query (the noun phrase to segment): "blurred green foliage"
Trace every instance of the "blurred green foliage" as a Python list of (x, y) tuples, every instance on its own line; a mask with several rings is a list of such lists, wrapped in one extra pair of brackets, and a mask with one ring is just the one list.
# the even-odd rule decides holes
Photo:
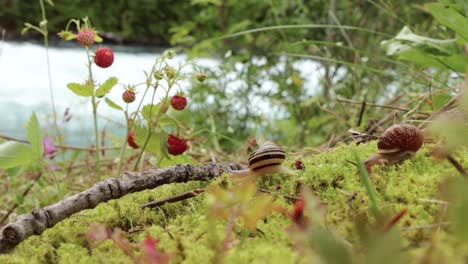
[[(339, 138), (350, 128), (365, 129), (393, 110), (367, 107), (361, 115), (360, 106), (337, 102), (338, 97), (377, 104), (390, 104), (412, 110), (409, 115), (400, 110), (395, 114), (398, 121), (415, 118), (418, 111), (437, 110), (436, 106), (419, 99), (442, 95), (444, 99), (437, 106), (443, 105), (453, 94), (451, 89), (457, 81), (452, 78), (451, 72), (461, 70), (464, 64), (459, 51), (464, 35), (455, 39), (454, 31), (464, 33), (465, 29), (457, 25), (466, 20), (466, 5), (463, 1), (445, 0), (435, 4), (425, 5), (426, 1), (379, 1), (341, 0), (319, 1), (267, 1), (203, 0), (181, 1), (115, 1), (110, 4), (106, 1), (64, 1), (54, 1), (55, 7), (47, 7), (48, 26), (51, 32), (59, 32), (70, 18), (89, 17), (94, 27), (106, 36), (112, 35), (126, 43), (132, 42), (179, 46), (192, 57), (204, 56), (217, 59), (220, 66), (207, 67), (208, 79), (202, 84), (194, 84), (189, 94), (192, 126), (196, 132), (208, 128), (211, 137), (204, 142), (217, 150), (221, 148), (234, 149), (249, 136), (274, 140), (284, 145), (315, 146), (334, 138)], [(37, 21), (40, 16), (39, 5), (33, 2), (9, 0), (5, 2), (4, 8), (0, 10), (0, 25), (9, 30), (19, 32), (25, 21)], [(411, 62), (396, 61), (381, 43), (385, 40), (405, 45), (413, 41), (422, 48), (408, 50), (396, 58)], [(449, 66), (431, 70), (427, 66)], [(398, 38), (403, 32), (406, 38), (403, 42)], [(456, 24), (446, 17), (457, 17)], [(432, 51), (438, 51), (430, 57), (426, 55)], [(440, 46), (429, 40), (441, 41)]]

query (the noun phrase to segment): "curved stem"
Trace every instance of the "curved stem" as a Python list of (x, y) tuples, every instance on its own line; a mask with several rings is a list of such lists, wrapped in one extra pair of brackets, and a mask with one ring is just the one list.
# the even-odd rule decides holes
[[(148, 123), (148, 131), (146, 139), (144, 144), (140, 152), (134, 167), (134, 171), (136, 171), (139, 163), (142, 157), (148, 143), (151, 136), (152, 127), (151, 118), (149, 118)], [(154, 89), (153, 92), (150, 109), (149, 116), (151, 117), (153, 106), (153, 104), (156, 92), (156, 89)], [(158, 114), (156, 122), (158, 121), (159, 117), (159, 115)]]
[[(56, 133), (57, 138), (60, 145), (63, 145), (63, 139), (60, 132), (57, 120), (57, 112), (55, 107), (55, 103), (53, 91), (52, 80), (50, 65), (49, 49), (48, 42), (48, 34), (47, 25), (46, 25), (41, 28), (43, 33), (45, 50), (46, 50), (46, 60), (48, 76), (49, 84), (49, 90), (51, 102), (54, 126)], [(42, 21), (46, 21), (46, 16), (45, 7), (43, 1), (44, 0), (40, 0), (40, 5), (42, 16)], [(62, 151), (62, 158), (64, 158), (64, 154)]]
[(124, 158), (127, 141), (129, 134), (130, 130), (128, 112), (128, 104), (127, 104), (125, 112), (124, 111), (126, 122), (126, 132), (121, 149), (118, 167), (117, 173), (117, 177), (120, 176), (121, 171), (123, 163), (123, 158)]
[[(100, 159), (99, 138), (98, 126), (97, 117), (97, 104), (95, 94), (94, 96), (94, 92), (91, 98), (94, 126), (95, 139), (96, 157), (96, 169), (97, 179), (100, 180)], [(86, 52), (88, 61), (88, 66), (89, 82), (94, 88), (94, 83), (91, 69), (92, 63), (91, 58), (89, 54), (89, 48), (86, 48)]]

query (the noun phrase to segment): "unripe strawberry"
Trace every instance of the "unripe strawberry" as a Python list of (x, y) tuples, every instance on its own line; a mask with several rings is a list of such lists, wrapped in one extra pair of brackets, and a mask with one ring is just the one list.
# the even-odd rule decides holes
[(133, 148), (136, 149), (138, 148), (138, 146), (135, 142), (134, 139), (134, 131), (130, 131), (130, 132), (127, 139), (128, 145)]
[(160, 106), (160, 110), (159, 108), (160, 113), (165, 114), (168, 110), (169, 107), (167, 102), (165, 101), (161, 101)]
[(104, 47), (100, 47), (102, 48), (98, 48), (95, 52), (94, 60), (97, 66), (101, 67), (102, 68), (106, 68), (112, 65), (112, 64), (114, 60), (114, 56), (113, 52), (110, 48)]
[(163, 79), (163, 73), (160, 71), (155, 71), (154, 74), (155, 79), (159, 80)]
[(187, 143), (185, 139), (179, 138), (173, 135), (169, 135), (167, 141), (168, 153), (172, 155), (177, 155), (181, 154), (187, 150), (188, 148)]
[(187, 99), (183, 96), (176, 95), (171, 98), (171, 104), (174, 109), (178, 110), (182, 110), (186, 107), (187, 103)]
[(197, 80), (202, 83), (203, 82), (205, 81), (206, 77), (207, 77), (205, 73), (197, 73), (196, 76)]
[(89, 29), (83, 29), (79, 31), (77, 35), (77, 40), (80, 45), (84, 47), (88, 47), (94, 44), (94, 40), (95, 34), (93, 30)]
[(128, 89), (124, 91), (122, 95), (122, 98), (125, 103), (131, 103), (135, 101), (136, 96), (135, 95), (135, 91), (134, 93), (133, 89)]
[(165, 51), (165, 53), (168, 59), (173, 59), (175, 55), (175, 52), (172, 50), (169, 50)]
[(166, 75), (169, 80), (173, 79), (174, 78), (176, 73), (175, 74), (175, 70), (174, 68), (170, 66), (166, 66), (164, 69)]

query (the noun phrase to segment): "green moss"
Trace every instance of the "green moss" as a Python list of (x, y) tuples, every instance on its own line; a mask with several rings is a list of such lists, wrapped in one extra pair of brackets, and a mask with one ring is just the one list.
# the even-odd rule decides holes
[[(139, 244), (149, 235), (160, 240), (158, 247), (160, 251), (174, 253), (173, 263), (205, 263), (213, 260), (224, 237), (226, 226), (225, 222), (209, 219), (206, 213), (205, 194), (178, 203), (168, 204), (156, 209), (139, 209), (142, 204), (213, 184), (219, 184), (226, 179), (221, 177), (212, 183), (196, 182), (166, 185), (155, 189), (129, 195), (121, 199), (102, 204), (91, 210), (83, 211), (61, 222), (41, 235), (29, 238), (20, 245), (9, 255), (0, 256), (0, 263), (102, 263), (106, 262), (131, 263), (131, 259), (122, 252), (111, 240), (107, 240), (95, 247), (90, 247), (84, 236), (90, 223), (99, 222), (112, 228), (118, 227), (125, 231), (132, 231), (127, 236), (137, 253), (140, 254)], [(287, 208), (292, 204), (281, 195), (298, 195), (298, 189), (307, 185), (321, 201), (327, 204), (326, 222), (328, 228), (334, 231), (352, 244), (360, 242), (355, 229), (355, 216), (362, 215), (369, 219), (369, 199), (355, 167), (351, 162), (354, 162), (353, 149), (364, 159), (376, 151), (375, 142), (368, 145), (350, 146), (342, 144), (333, 150), (303, 158), (306, 169), (291, 177), (276, 175), (264, 177), (258, 180), (258, 186), (270, 190), (275, 190), (280, 186), (274, 197)], [(423, 199), (440, 199), (439, 188), (450, 177), (460, 177), (452, 165), (445, 161), (437, 161), (426, 156), (427, 149), (422, 149), (413, 157), (397, 165), (375, 167), (371, 179), (373, 186), (377, 193), (379, 209), (391, 215), (407, 207), (408, 211), (398, 223), (399, 227), (415, 227), (447, 221), (443, 206)], [(286, 230), (292, 224), (288, 216), (275, 213), (258, 222), (258, 232), (253, 233), (238, 223), (235, 228), (232, 248), (226, 252), (225, 259), (226, 263), (277, 263), (308, 262), (303, 258), (299, 257)], [(447, 226), (439, 228), (415, 228), (401, 231), (403, 246), (408, 257), (413, 260), (419, 259), (429, 252), (431, 257), (436, 260), (460, 260), (467, 255), (466, 247), (458, 243)], [(468, 159), (467, 151), (458, 153), (457, 158), (466, 166)], [(351, 207), (348, 201), (351, 193), (357, 193)], [(455, 249), (463, 250), (462, 257), (457, 256)], [(292, 164), (293, 160), (288, 160), (285, 164)]]

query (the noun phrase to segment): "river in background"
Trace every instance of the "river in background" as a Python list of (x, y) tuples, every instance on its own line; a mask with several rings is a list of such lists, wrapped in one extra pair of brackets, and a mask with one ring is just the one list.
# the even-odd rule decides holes
[[(49, 84), (47, 69), (46, 51), (43, 46), (37, 44), (13, 42), (0, 42), (0, 111), (1, 115), (0, 134), (21, 138), (26, 138), (25, 124), (28, 120), (32, 112), (36, 113), (46, 135), (53, 132), (51, 118), (52, 109), (50, 101)], [(65, 86), (72, 81), (82, 83), (87, 78), (86, 53), (82, 47), (49, 47), (49, 53), (52, 83), (60, 131), (65, 135), (66, 143), (74, 145), (91, 145), (94, 141), (92, 122), (91, 106), (89, 99), (75, 95)], [(104, 69), (93, 67), (93, 75), (98, 82), (102, 82), (112, 75), (118, 77), (119, 83), (128, 84), (137, 84), (145, 81), (144, 70), (149, 71), (155, 60), (164, 49), (159, 48), (111, 46), (114, 51), (114, 62), (111, 67)], [(99, 127), (111, 131), (113, 135), (120, 135), (124, 133), (123, 125), (124, 119), (122, 113), (112, 109), (102, 102), (98, 110), (100, 116)], [(305, 87), (310, 87), (309, 95), (316, 92), (321, 73), (318, 69), (315, 74), (306, 73), (304, 77), (307, 81)], [(123, 106), (121, 95), (124, 89), (121, 85), (115, 87), (107, 97)], [(213, 59), (197, 59), (196, 64), (206, 67), (218, 67), (219, 62)], [(299, 62), (298, 69), (316, 69), (318, 65), (309, 61)], [(177, 55), (174, 59), (174, 66), (185, 61), (187, 56)], [(69, 122), (64, 122), (63, 113), (68, 108), (72, 118)], [(256, 106), (262, 107), (268, 114), (268, 106), (261, 102), (261, 98), (257, 98)], [(189, 82), (180, 82), (180, 89), (185, 90), (189, 88)], [(266, 82), (263, 89), (275, 89), (274, 84)], [(163, 97), (163, 90), (159, 90), (156, 95), (157, 99)], [(140, 89), (138, 94), (142, 95), (144, 89)], [(137, 104), (130, 104), (130, 106), (136, 108)], [(151, 99), (147, 95), (147, 103)]]

